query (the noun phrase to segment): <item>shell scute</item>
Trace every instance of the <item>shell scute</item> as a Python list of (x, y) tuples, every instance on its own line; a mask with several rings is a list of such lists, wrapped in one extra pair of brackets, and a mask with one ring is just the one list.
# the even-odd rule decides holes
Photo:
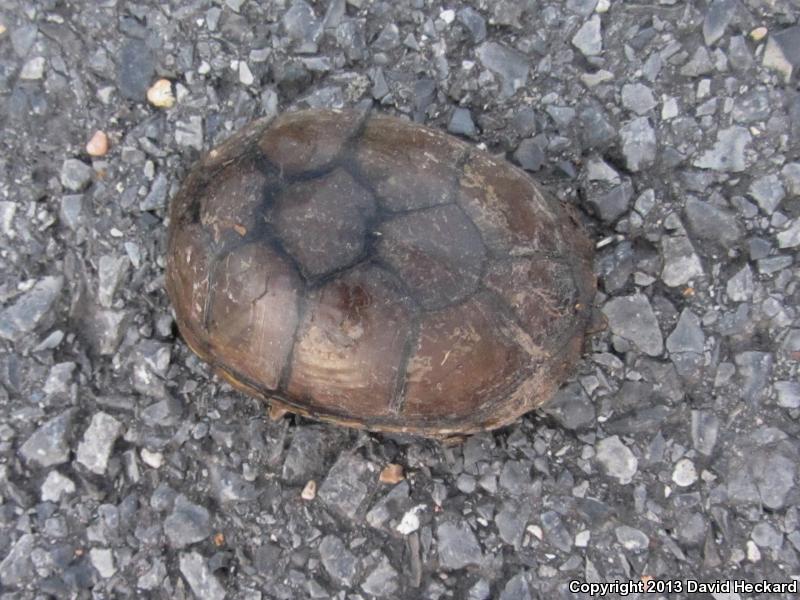
[(288, 186), (279, 193), (273, 211), (265, 215), (265, 219), (273, 224), (277, 235), (288, 252), (295, 260), (304, 274), (310, 277), (321, 276), (351, 264), (363, 253), (367, 238), (367, 224), (375, 212), (374, 200), (368, 190), (360, 185), (344, 169), (338, 169), (313, 180), (298, 182)]
[(480, 280), (486, 253), (479, 234), (473, 224), (457, 205), (449, 204), (400, 215), (385, 221), (378, 230), (377, 256), (392, 268), (412, 291), (422, 306), (431, 309), (461, 301), (476, 290)]
[(361, 418), (379, 418), (387, 415), (393, 403), (403, 364), (403, 352), (412, 328), (413, 310), (409, 302), (399, 294), (389, 276), (377, 266), (354, 269), (311, 293), (294, 349), (287, 391), (293, 397), (307, 399), (313, 406), (334, 411), (341, 416), (357, 415)]

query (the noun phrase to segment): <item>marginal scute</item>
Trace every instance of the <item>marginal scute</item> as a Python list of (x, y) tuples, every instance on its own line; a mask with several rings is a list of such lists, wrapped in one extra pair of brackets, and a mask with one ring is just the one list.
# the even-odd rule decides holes
[(373, 117), (367, 123), (356, 150), (356, 158), (359, 166), (373, 185), (383, 207), (393, 212), (424, 208), (454, 201), (459, 173), (458, 163), (469, 149), (468, 145), (456, 139), (422, 126), (387, 117)]
[(210, 297), (205, 320), (214, 352), (220, 356), (225, 356), (231, 370), (270, 389), (277, 389), (282, 372), (287, 362), (298, 321), (299, 298), (303, 290), (303, 284), (291, 264), (272, 249), (258, 242), (241, 244), (216, 260), (211, 280)]
[(179, 322), (188, 324), (182, 331), (191, 347), (199, 349), (200, 342), (194, 330), (204, 321), (204, 312), (208, 297), (211, 256), (212, 249), (209, 245), (204, 231), (199, 224), (186, 224), (174, 231), (170, 237), (167, 259), (167, 272), (171, 274), (167, 279), (168, 292), (173, 302)]
[(502, 324), (486, 294), (479, 293), (465, 302), (439, 311), (423, 314), (420, 326), (419, 338), (408, 365), (402, 414), (409, 419), (450, 419), (457, 420), (481, 410), (487, 402), (501, 401), (503, 395), (513, 390), (516, 377), (532, 368), (531, 359), (518, 344), (499, 333)]
[(355, 181), (352, 176), (341, 168), (313, 180), (295, 183), (280, 193), (273, 209), (265, 218), (274, 224), (275, 230), (289, 254), (296, 260), (304, 274), (309, 277), (317, 277), (351, 264), (362, 254), (366, 242), (367, 224), (375, 212), (374, 200), (369, 192)]
[(377, 256), (392, 268), (411, 290), (424, 308), (433, 309), (459, 302), (475, 291), (479, 283), (486, 252), (479, 234), (474, 225), (457, 205), (449, 204), (400, 215), (384, 222), (378, 231)]
[(269, 161), (279, 169), (283, 175), (290, 176), (323, 168), (340, 157), (344, 145), (355, 133), (362, 119), (362, 114), (352, 111), (315, 110), (285, 114), (276, 119), (267, 131), (262, 134), (257, 145)]
[(294, 349), (288, 391), (294, 398), (308, 398), (313, 405), (336, 411), (339, 415), (356, 415), (360, 418), (387, 416), (401, 375), (403, 352), (412, 327), (413, 307), (403, 297), (392, 278), (379, 267), (370, 266), (354, 270), (314, 291), (310, 296)]

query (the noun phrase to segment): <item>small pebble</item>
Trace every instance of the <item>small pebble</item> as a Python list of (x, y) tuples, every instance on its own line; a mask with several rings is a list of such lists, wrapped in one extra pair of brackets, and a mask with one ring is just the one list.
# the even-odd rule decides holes
[(679, 112), (679, 108), (677, 100), (675, 97), (666, 97), (663, 102), (662, 107), (661, 116), (662, 120), (669, 120), (673, 119), (678, 116)]
[(748, 540), (747, 545), (747, 557), (749, 561), (754, 563), (761, 561), (761, 553), (756, 543), (751, 540)]
[(196, 597), (205, 600), (224, 600), (227, 592), (209, 567), (208, 562), (202, 555), (195, 551), (180, 554), (179, 563), (180, 572), (189, 584)]
[(321, 501), (333, 512), (352, 520), (356, 518), (363, 504), (369, 495), (371, 484), (376, 481), (377, 470), (373, 463), (360, 457), (356, 454), (343, 453), (331, 468), (319, 488), (318, 493)]
[(779, 176), (775, 173), (771, 173), (753, 180), (748, 190), (748, 195), (754, 199), (764, 213), (772, 215), (785, 197), (786, 193), (782, 182)]
[(170, 81), (166, 79), (159, 79), (147, 90), (147, 99), (152, 105), (161, 108), (171, 108), (175, 103), (175, 98), (172, 91), (172, 85)]
[(421, 505), (413, 508), (404, 514), (400, 523), (396, 526), (396, 531), (402, 535), (408, 535), (419, 529), (420, 525), (420, 520), (417, 513), (425, 507)]
[(42, 57), (35, 57), (26, 62), (23, 66), (19, 76), (20, 79), (29, 81), (42, 79), (44, 75), (45, 59)]
[(642, 294), (633, 294), (633, 295), (614, 298), (603, 307), (603, 312), (608, 320), (608, 325), (611, 332), (631, 342), (641, 351), (651, 356), (659, 356), (663, 350), (663, 340), (658, 321), (648, 298)]
[(93, 171), (91, 167), (85, 163), (77, 159), (70, 158), (64, 161), (60, 173), (60, 180), (63, 186), (70, 191), (79, 192), (86, 188), (91, 182), (93, 175)]
[(68, 392), (73, 372), (77, 365), (73, 362), (65, 362), (56, 364), (51, 368), (47, 378), (42, 389), (45, 394), (49, 395), (64, 394)]
[(238, 71), (239, 79), (240, 83), (246, 86), (249, 86), (253, 84), (255, 80), (254, 76), (250, 69), (248, 65), (245, 61), (240, 61), (238, 67)]
[(500, 98), (507, 98), (511, 96), (519, 89), (525, 86), (529, 75), (530, 67), (530, 61), (526, 55), (514, 49), (495, 42), (485, 42), (476, 49), (475, 54), (484, 66), (500, 79), (501, 84), (500, 93)]
[(572, 38), (572, 44), (586, 56), (589, 57), (599, 55), (602, 51), (602, 41), (601, 20), (599, 15), (594, 15), (589, 20), (584, 23)]
[(756, 42), (760, 41), (766, 37), (768, 30), (766, 27), (761, 26), (754, 29), (749, 34), (751, 39)]
[(670, 287), (679, 287), (687, 284), (696, 278), (702, 277), (704, 273), (701, 261), (688, 237), (683, 235), (662, 238), (662, 253), (664, 257), (664, 263), (661, 276), (665, 284)]
[(59, 502), (62, 496), (74, 493), (76, 489), (74, 482), (57, 471), (51, 471), (41, 486), (41, 498), (43, 502)]
[(526, 139), (521, 141), (517, 150), (514, 154), (515, 159), (523, 169), (530, 171), (537, 171), (542, 167), (546, 160), (545, 154), (541, 147), (532, 139)]
[(88, 428), (84, 433), (83, 440), (79, 443), (76, 454), (76, 460), (95, 474), (101, 475), (105, 473), (112, 451), (113, 446), (117, 438), (122, 434), (124, 427), (122, 423), (107, 413), (99, 412), (94, 415)]
[(625, 107), (638, 115), (645, 115), (658, 104), (651, 89), (646, 85), (639, 83), (623, 85), (621, 93), (622, 102)]
[(91, 562), (102, 578), (110, 578), (117, 570), (114, 564), (113, 554), (111, 549), (105, 548), (92, 548), (89, 553)]
[(678, 461), (673, 471), (672, 479), (675, 484), (681, 487), (686, 487), (690, 486), (697, 481), (698, 476), (694, 464), (690, 459), (685, 458)]
[(693, 165), (698, 168), (718, 171), (737, 172), (744, 171), (748, 165), (746, 154), (746, 148), (752, 141), (752, 136), (749, 130), (740, 126), (733, 126), (726, 129), (718, 129), (716, 141), (712, 147), (693, 161)]
[(310, 501), (316, 497), (317, 485), (315, 480), (309, 480), (305, 485), (301, 493), (301, 497), (303, 500)]
[(384, 598), (395, 597), (394, 593), (398, 587), (398, 573), (391, 565), (388, 558), (384, 556), (375, 569), (366, 577), (361, 586), (364, 591), (371, 596), (379, 598)]
[(85, 149), (88, 154), (93, 157), (101, 157), (107, 154), (109, 146), (109, 142), (106, 133), (98, 129), (87, 143)]
[(383, 468), (379, 476), (379, 480), (381, 483), (394, 484), (398, 483), (405, 478), (403, 468), (401, 465), (392, 463)]
[(162, 466), (164, 461), (164, 457), (162, 453), (158, 452), (152, 452), (145, 448), (141, 449), (141, 457), (144, 463), (152, 468), (157, 469)]
[(778, 244), (779, 248), (791, 248), (800, 245), (800, 218), (791, 221), (785, 231), (780, 232), (777, 236)]
[(32, 433), (19, 449), (19, 453), (29, 466), (49, 467), (67, 462), (70, 454), (69, 441), (75, 409), (69, 409), (48, 420)]
[(535, 537), (536, 539), (541, 540), (543, 539), (543, 531), (541, 527), (537, 525), (533, 524), (526, 527), (526, 531)]
[(358, 573), (358, 558), (350, 551), (342, 540), (334, 535), (327, 535), (321, 541), (319, 545), (319, 551), (320, 559), (325, 570), (332, 580), (338, 584), (344, 586), (351, 586), (355, 577)]
[(614, 436), (601, 440), (597, 445), (596, 456), (608, 475), (617, 479), (623, 485), (630, 483), (637, 471), (638, 467), (638, 461), (636, 457), (630, 449), (622, 443), (618, 436)]
[(237, 13), (240, 11), (246, 0), (226, 0), (226, 5), (233, 11)]
[(117, 88), (120, 94), (125, 98), (139, 102), (146, 96), (147, 87), (155, 72), (155, 57), (151, 48), (142, 39), (131, 39), (120, 47), (117, 59)]
[(574, 545), (577, 547), (584, 548), (588, 546), (589, 541), (591, 537), (591, 532), (588, 530), (583, 530), (575, 535), (575, 540)]
[(767, 40), (765, 49), (762, 56), (762, 65), (776, 71), (782, 75), (785, 83), (789, 83), (797, 63), (797, 54), (796, 49), (797, 39), (800, 34), (800, 26), (796, 26), (777, 32), (772, 32)]
[(477, 129), (471, 116), (469, 109), (463, 108), (456, 108), (452, 114), (448, 126), (448, 131), (454, 134), (474, 137), (477, 133)]
[(638, 171), (646, 169), (654, 163), (657, 151), (657, 143), (655, 131), (646, 117), (638, 117), (628, 122), (620, 128), (620, 135), (622, 142), (622, 152), (627, 168), (632, 171)]
[(459, 570), (471, 565), (479, 565), (483, 558), (482, 548), (472, 529), (466, 521), (454, 522), (444, 522), (438, 525), (436, 532), (440, 568), (446, 570)]
[(774, 385), (777, 395), (777, 401), (778, 405), (784, 408), (796, 409), (800, 407), (800, 383), (791, 381), (777, 381)]
[(182, 493), (176, 497), (172, 512), (164, 521), (163, 528), (170, 545), (174, 548), (182, 548), (206, 539), (212, 532), (210, 524), (211, 516), (206, 508), (192, 502)]
[(649, 545), (649, 539), (647, 535), (640, 530), (627, 525), (622, 525), (616, 528), (615, 532), (617, 539), (622, 546), (627, 550), (635, 552), (641, 552), (647, 549)]

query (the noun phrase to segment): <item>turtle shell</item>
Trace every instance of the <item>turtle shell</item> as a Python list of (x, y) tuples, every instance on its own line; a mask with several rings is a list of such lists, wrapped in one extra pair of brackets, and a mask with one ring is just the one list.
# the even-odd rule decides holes
[(503, 426), (549, 399), (580, 357), (596, 283), (591, 269), (593, 246), (572, 213), (518, 168), (450, 135), (401, 119), (362, 111), (306, 110), (252, 123), (196, 163), (171, 205), (166, 283), (181, 333), (192, 350), (239, 389), (294, 412), (355, 427), (437, 436), (467, 433)]

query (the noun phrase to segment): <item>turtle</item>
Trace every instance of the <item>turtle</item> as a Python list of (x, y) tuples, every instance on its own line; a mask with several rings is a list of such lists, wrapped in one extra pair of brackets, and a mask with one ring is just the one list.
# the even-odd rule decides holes
[(373, 110), (307, 109), (255, 120), (197, 161), (170, 204), (165, 281), (179, 331), (189, 348), (239, 391), (271, 402), (272, 409), (366, 430), (445, 439), (505, 426), (550, 399), (579, 362), (591, 320), (596, 281), (592, 268), (594, 245), (573, 205), (558, 200), (517, 166), (446, 132)]

